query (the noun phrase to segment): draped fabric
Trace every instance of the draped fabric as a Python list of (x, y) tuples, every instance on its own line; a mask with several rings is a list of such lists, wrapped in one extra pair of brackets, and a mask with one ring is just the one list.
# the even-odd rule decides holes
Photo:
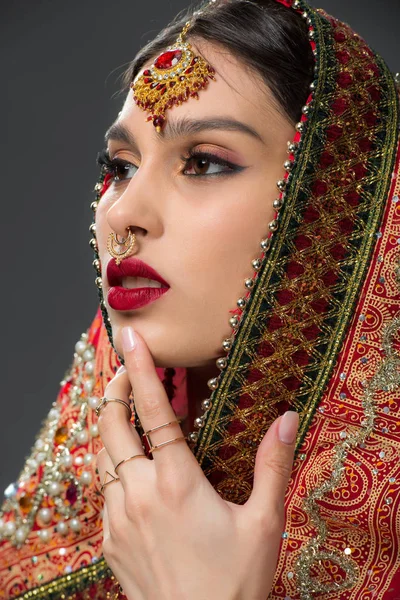
[[(266, 244), (243, 309), (238, 310), (227, 359), (193, 452), (208, 479), (224, 499), (243, 504), (251, 494), (255, 454), (261, 440), (273, 420), (290, 407), (300, 412), (300, 427), (293, 470), (286, 498), (286, 523), (273, 591), (272, 599), (325, 598), (394, 600), (400, 593), (399, 513), (400, 495), (400, 375), (398, 354), (400, 211), (399, 91), (384, 61), (347, 25), (301, 1), (278, 0), (290, 10), (307, 13), (311, 45), (315, 55), (315, 80), (289, 155), (290, 164), (278, 193), (283, 207), (275, 214), (277, 230)], [(101, 444), (92, 407), (121, 362), (114, 350), (103, 298), (93, 323), (77, 345), (74, 361), (22, 471), (1, 508), (3, 519), (11, 528), (0, 544), (0, 598), (69, 598), (78, 599), (118, 597), (118, 585), (101, 556), (101, 513), (103, 501), (94, 468), (85, 455), (99, 452)], [(18, 531), (29, 525), (29, 534), (18, 545), (12, 523)], [(64, 536), (57, 527), (60, 520), (76, 519)], [(49, 494), (49, 484), (58, 481), (58, 493)], [(52, 535), (39, 537), (37, 533), (45, 529)], [(42, 511), (48, 507), (51, 519)], [(97, 187), (100, 197), (104, 184)]]

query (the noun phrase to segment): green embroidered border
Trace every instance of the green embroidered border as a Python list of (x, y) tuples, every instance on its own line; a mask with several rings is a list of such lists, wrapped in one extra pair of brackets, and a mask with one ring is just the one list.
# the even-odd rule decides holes
[(365, 233), (357, 250), (357, 256), (354, 262), (355, 266), (352, 276), (348, 284), (345, 296), (342, 301), (342, 314), (336, 329), (332, 334), (330, 346), (326, 349), (326, 355), (320, 365), (318, 375), (314, 385), (314, 393), (310, 395), (304, 409), (304, 415), (300, 421), (298, 441), (296, 447), (296, 452), (303, 441), (322, 396), (331, 376), (347, 330), (353, 315), (354, 308), (369, 267), (381, 221), (392, 182), (392, 174), (396, 159), (398, 140), (399, 116), (398, 96), (393, 77), (380, 57), (375, 57), (385, 81), (383, 87), (390, 94), (389, 109), (386, 120), (387, 127), (383, 131), (386, 135), (381, 142), (383, 149), (387, 149), (386, 153), (376, 154), (375, 165), (371, 164), (380, 175), (377, 181), (377, 186), (371, 194), (372, 203), (369, 211), (364, 213), (366, 220)]
[[(89, 566), (85, 566), (70, 574), (64, 575), (45, 584), (36, 587), (18, 596), (12, 597), (16, 600), (30, 600), (33, 598), (39, 598), (42, 600), (70, 600), (72, 595), (83, 592), (92, 584), (98, 585), (103, 580), (115, 578), (103, 557), (97, 562)], [(87, 595), (88, 599), (91, 596)]]
[[(296, 158), (296, 168), (292, 171), (290, 181), (287, 187), (284, 206), (279, 215), (279, 234), (274, 236), (265, 265), (260, 273), (251, 301), (248, 305), (230, 353), (229, 364), (220, 381), (218, 389), (212, 394), (211, 399), (213, 404), (204, 427), (200, 432), (196, 448), (196, 458), (203, 469), (208, 467), (207, 452), (209, 447), (216, 441), (215, 432), (215, 427), (226, 407), (225, 408), (226, 397), (234, 389), (238, 371), (242, 369), (245, 363), (243, 357), (253, 325), (254, 316), (260, 312), (260, 306), (265, 300), (263, 289), (267, 286), (267, 282), (273, 278), (277, 262), (286, 243), (285, 239), (287, 231), (291, 223), (294, 206), (302, 195), (301, 187), (304, 175), (308, 167), (308, 157), (312, 146), (315, 142), (313, 134), (318, 123), (321, 119), (321, 111), (315, 110), (312, 114), (307, 126), (307, 131), (303, 134), (301, 142)], [(332, 48), (327, 46), (331, 31), (327, 31), (328, 35), (323, 36), (323, 28), (330, 30), (330, 24), (314, 17), (313, 24), (318, 35), (316, 39), (319, 59), (318, 64), (318, 74), (316, 96), (319, 97), (327, 84), (325, 76), (327, 71), (329, 52)], [(315, 15), (310, 14), (311, 18)]]
[[(375, 152), (375, 159), (368, 164), (370, 172), (374, 167), (379, 176), (376, 187), (363, 191), (363, 197), (371, 199), (368, 209), (359, 215), (359, 226), (364, 223), (364, 233), (360, 244), (358, 236), (354, 236), (351, 263), (342, 268), (352, 268), (353, 272), (341, 295), (342, 309), (340, 318), (332, 319), (329, 325), (331, 331), (329, 344), (324, 347), (321, 360), (308, 367), (304, 380), (311, 381), (311, 375), (317, 375), (310, 392), (303, 398), (297, 449), (301, 445), (331, 374), (352, 314), (359, 290), (365, 276), (375, 243), (374, 235), (378, 230), (391, 182), (391, 175), (396, 157), (398, 122), (398, 99), (393, 78), (380, 57), (375, 57), (381, 72), (381, 86), (389, 96), (385, 130), (380, 143), (384, 150)], [(229, 367), (221, 377), (219, 388), (211, 395), (212, 407), (204, 427), (200, 432), (195, 452), (197, 458), (204, 471), (213, 466), (210, 449), (221, 439), (216, 427), (221, 418), (231, 415), (232, 409), (227, 406), (228, 395), (239, 397), (241, 389), (238, 375), (244, 372), (249, 365), (249, 358), (246, 354), (246, 347), (251, 337), (256, 315), (260, 313), (260, 306), (267, 300), (264, 296), (268, 281), (273, 283), (278, 260), (287, 251), (286, 242), (287, 234), (298, 225), (290, 221), (295, 201), (298, 205), (305, 195), (300, 185), (309, 166), (310, 149), (317, 144), (321, 147), (321, 132), (318, 127), (323, 119), (323, 103), (318, 110), (313, 110), (302, 138), (298, 161), (287, 189), (284, 211), (280, 213), (280, 231), (273, 241), (268, 258), (259, 276), (251, 301), (247, 307), (229, 357)], [(318, 76), (316, 98), (321, 98), (321, 91), (327, 92), (329, 84), (325, 77), (329, 67), (331, 71), (336, 58), (333, 50), (331, 25), (327, 19), (313, 11), (310, 15), (315, 30), (318, 53)]]

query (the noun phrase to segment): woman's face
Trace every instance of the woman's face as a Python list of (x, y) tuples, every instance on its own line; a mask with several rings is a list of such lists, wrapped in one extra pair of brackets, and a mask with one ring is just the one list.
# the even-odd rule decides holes
[[(118, 158), (129, 163), (128, 168), (116, 170), (119, 181), (114, 181), (101, 198), (96, 213), (96, 230), (101, 263), (104, 296), (111, 322), (115, 347), (122, 357), (121, 330), (123, 326), (130, 325), (145, 338), (157, 366), (184, 367), (205, 366), (224, 354), (220, 343), (233, 332), (229, 320), (239, 298), (246, 294), (244, 281), (253, 275), (252, 260), (260, 256), (260, 241), (267, 235), (268, 224), (274, 217), (273, 202), (278, 193), (276, 182), (284, 176), (283, 164), (287, 158), (287, 142), (293, 140), (294, 128), (274, 106), (271, 94), (264, 84), (226, 52), (203, 41), (193, 46), (216, 70), (216, 81), (211, 81), (206, 89), (199, 92), (199, 100), (191, 99), (166, 111), (166, 123), (160, 135), (146, 118), (147, 114), (136, 105), (130, 91), (117, 120), (107, 133), (110, 159)], [(106, 301), (110, 285), (107, 279), (107, 265), (112, 258), (107, 250), (107, 239), (111, 231), (125, 238), (129, 226), (138, 239), (135, 257), (155, 269), (169, 285), (168, 291), (144, 307), (132, 310), (116, 310)], [(124, 285), (134, 286), (138, 283), (134, 279)], [(226, 124), (229, 119), (239, 125)]]

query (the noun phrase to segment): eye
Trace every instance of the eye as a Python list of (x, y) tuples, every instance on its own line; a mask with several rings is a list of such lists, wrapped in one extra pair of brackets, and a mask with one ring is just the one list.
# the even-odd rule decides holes
[(186, 165), (183, 173), (188, 176), (193, 176), (202, 177), (226, 175), (232, 173), (242, 170), (242, 168), (219, 157), (219, 156), (203, 152), (195, 152), (191, 151), (188, 156), (183, 159)]
[[(190, 177), (199, 177), (203, 178), (225, 176), (239, 172), (246, 168), (234, 164), (216, 155), (209, 153), (190, 150), (189, 155), (181, 158), (185, 166), (183, 174)], [(118, 183), (130, 180), (135, 174), (139, 167), (127, 161), (117, 157), (110, 160), (107, 148), (98, 154), (97, 162), (105, 174), (110, 176), (114, 182)]]
[(109, 174), (112, 178), (114, 182), (120, 182), (128, 180), (135, 174), (138, 167), (129, 162), (119, 158), (110, 159), (107, 150), (104, 150), (98, 154), (97, 161), (98, 165), (104, 170), (105, 174)]
[(115, 158), (110, 161), (109, 171), (113, 178), (114, 182), (119, 182), (127, 180), (133, 177), (137, 170), (137, 167), (131, 163), (118, 158)]

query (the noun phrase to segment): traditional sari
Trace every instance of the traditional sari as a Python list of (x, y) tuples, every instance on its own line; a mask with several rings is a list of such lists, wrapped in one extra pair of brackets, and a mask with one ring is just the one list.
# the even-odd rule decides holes
[[(315, 79), (289, 154), (286, 173), (279, 186), (280, 208), (259, 259), (243, 305), (235, 314), (231, 338), (224, 343), (226, 356), (220, 376), (213, 382), (209, 405), (192, 449), (203, 471), (222, 498), (244, 504), (251, 493), (255, 455), (261, 439), (274, 419), (291, 407), (300, 413), (300, 425), (292, 474), (286, 497), (286, 521), (271, 599), (327, 598), (393, 600), (400, 596), (400, 429), (399, 286), (400, 208), (399, 89), (385, 62), (347, 25), (302, 1), (276, 0), (308, 18), (310, 42), (316, 59)], [(0, 598), (87, 599), (119, 598), (119, 585), (102, 557), (102, 497), (92, 458), (102, 447), (93, 410), (121, 361), (114, 350), (106, 306), (100, 294), (100, 308), (91, 326), (76, 344), (74, 360), (18, 480), (9, 487), (2, 507), (3, 539), (0, 548)], [(178, 415), (186, 411), (184, 394), (177, 394), (172, 403)], [(176, 387), (184, 393), (185, 375), (178, 369)], [(98, 200), (107, 185), (103, 174), (96, 188)]]

